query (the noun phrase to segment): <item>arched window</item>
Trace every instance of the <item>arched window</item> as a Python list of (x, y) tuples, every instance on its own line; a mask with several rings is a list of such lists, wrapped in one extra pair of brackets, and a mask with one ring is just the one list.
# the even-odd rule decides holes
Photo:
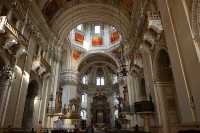
[(119, 112), (117, 108), (114, 112), (114, 116), (116, 117), (113, 118), (118, 119), (118, 116)]
[(113, 77), (113, 84), (117, 83), (118, 82), (117, 75), (114, 74)]
[(99, 25), (95, 25), (94, 30), (95, 35), (96, 34), (100, 34), (101, 32), (101, 26)]
[(87, 118), (87, 114), (86, 110), (81, 110), (80, 115), (82, 120), (86, 120)]
[(96, 77), (96, 85), (99, 86), (103, 86), (105, 84), (104, 81), (104, 77)]
[(85, 93), (81, 95), (81, 106), (82, 108), (86, 108), (87, 106), (87, 94)]
[(92, 38), (92, 46), (102, 46), (103, 44), (103, 26), (101, 25), (94, 25), (93, 29)]
[(88, 78), (86, 74), (84, 77), (83, 75), (82, 82), (84, 84), (88, 84)]
[(79, 31), (83, 31), (83, 24), (81, 24), (77, 26), (76, 29)]

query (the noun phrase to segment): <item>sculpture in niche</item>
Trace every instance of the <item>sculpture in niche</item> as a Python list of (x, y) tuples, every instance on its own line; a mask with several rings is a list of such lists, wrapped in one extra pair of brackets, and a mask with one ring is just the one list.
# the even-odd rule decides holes
[(60, 113), (61, 112), (62, 104), (62, 88), (60, 88), (56, 94), (56, 106), (55, 104), (56, 109), (56, 113)]
[(65, 104), (64, 103), (63, 114), (67, 114), (69, 111), (69, 109), (67, 105)]
[(127, 107), (128, 107), (129, 103), (128, 96), (128, 90), (126, 86), (124, 87), (122, 88), (124, 88), (123, 92), (124, 96), (124, 106)]
[(69, 104), (69, 108), (72, 113), (78, 113), (80, 109), (80, 99), (78, 98), (73, 98), (75, 99), (71, 99)]

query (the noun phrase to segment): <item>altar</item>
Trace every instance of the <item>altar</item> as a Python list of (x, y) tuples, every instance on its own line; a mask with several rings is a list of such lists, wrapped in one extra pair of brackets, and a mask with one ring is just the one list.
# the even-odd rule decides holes
[(96, 128), (101, 128), (110, 127), (110, 109), (108, 101), (107, 103), (107, 98), (103, 92), (98, 92), (93, 98), (93, 103), (91, 105), (92, 118), (92, 122)]

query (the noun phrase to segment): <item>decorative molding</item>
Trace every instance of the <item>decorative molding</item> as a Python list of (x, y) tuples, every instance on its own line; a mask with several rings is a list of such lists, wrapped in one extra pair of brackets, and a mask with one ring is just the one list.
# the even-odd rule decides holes
[(37, 59), (33, 61), (32, 67), (32, 71), (34, 71), (37, 75), (38, 73), (39, 77), (44, 78), (48, 78), (51, 74), (51, 67), (47, 61), (43, 58), (39, 59)]
[(161, 34), (163, 32), (163, 28), (159, 13), (157, 12), (147, 12), (148, 20), (148, 29), (150, 29), (154, 30), (157, 34)]

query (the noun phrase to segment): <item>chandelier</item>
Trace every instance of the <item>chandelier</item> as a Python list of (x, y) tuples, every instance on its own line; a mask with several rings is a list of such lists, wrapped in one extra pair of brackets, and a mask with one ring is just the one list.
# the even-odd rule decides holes
[(120, 64), (121, 64), (120, 69), (118, 73), (118, 76), (121, 77), (126, 77), (128, 73), (127, 68), (126, 62), (124, 54), (124, 47), (122, 43), (121, 46), (121, 51)]

